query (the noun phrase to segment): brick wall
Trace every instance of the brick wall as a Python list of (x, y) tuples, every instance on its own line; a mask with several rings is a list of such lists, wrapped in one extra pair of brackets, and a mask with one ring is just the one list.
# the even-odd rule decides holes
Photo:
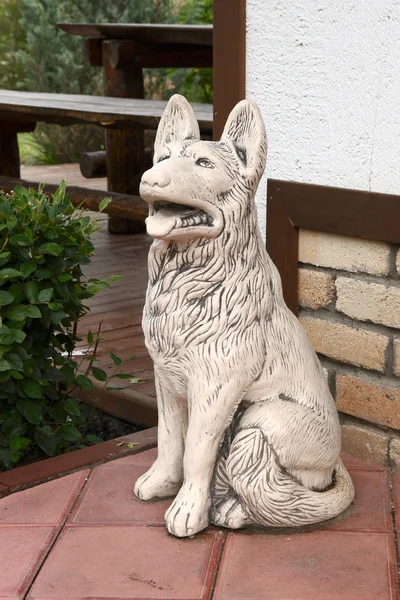
[(391, 466), (400, 473), (400, 247), (388, 244), (305, 230), (301, 230), (299, 240), (299, 318), (320, 357), (341, 417), (343, 434), (342, 450), (367, 460)]

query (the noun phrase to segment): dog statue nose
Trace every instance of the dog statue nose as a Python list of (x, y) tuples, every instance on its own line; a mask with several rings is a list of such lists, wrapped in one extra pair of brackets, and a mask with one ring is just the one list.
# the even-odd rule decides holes
[(141, 180), (142, 185), (146, 184), (151, 187), (157, 186), (162, 188), (167, 186), (171, 182), (171, 177), (165, 169), (161, 169), (153, 167), (144, 173)]

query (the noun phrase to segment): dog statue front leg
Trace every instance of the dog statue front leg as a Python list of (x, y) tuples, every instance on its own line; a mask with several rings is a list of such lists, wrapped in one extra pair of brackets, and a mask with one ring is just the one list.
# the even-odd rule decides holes
[(134, 493), (140, 500), (148, 500), (172, 496), (178, 492), (181, 486), (183, 477), (183, 465), (184, 443), (187, 427), (187, 405), (175, 398), (174, 394), (162, 382), (155, 368), (155, 378), (158, 408), (158, 457), (150, 469), (136, 481)]
[(211, 485), (216, 461), (220, 444), (224, 434), (242, 397), (236, 381), (207, 390), (199, 390), (189, 395), (189, 424), (186, 438), (184, 460), (184, 482), (177, 496), (165, 515), (167, 528), (170, 533), (178, 537), (185, 537), (193, 535), (208, 526), (210, 521), (211, 493)]

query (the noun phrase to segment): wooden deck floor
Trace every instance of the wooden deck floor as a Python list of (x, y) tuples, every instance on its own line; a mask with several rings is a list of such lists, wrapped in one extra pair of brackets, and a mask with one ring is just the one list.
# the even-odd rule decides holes
[[(133, 386), (135, 391), (155, 397), (153, 365), (145, 347), (141, 321), (147, 283), (147, 253), (152, 240), (146, 235), (117, 235), (108, 233), (106, 225), (94, 235), (95, 254), (91, 264), (86, 271), (88, 276), (104, 279), (112, 275), (119, 275), (124, 277), (118, 282), (112, 283), (110, 288), (105, 288), (89, 301), (90, 311), (80, 322), (79, 334), (86, 336), (89, 328), (94, 334), (101, 323), (101, 341), (98, 348), (99, 366), (112, 375), (115, 366), (109, 355), (110, 350), (125, 361), (134, 354), (135, 359), (123, 364), (121, 368), (141, 380)], [(123, 385), (126, 381), (115, 379), (111, 385)], [(83, 339), (80, 346), (88, 346)]]
[(21, 165), (21, 177), (26, 180), (36, 182), (52, 184), (59, 184), (63, 178), (66, 180), (67, 184), (76, 186), (85, 187), (98, 190), (107, 190), (107, 178), (87, 179), (82, 176), (78, 164), (73, 163), (69, 164), (41, 166), (29, 166)]

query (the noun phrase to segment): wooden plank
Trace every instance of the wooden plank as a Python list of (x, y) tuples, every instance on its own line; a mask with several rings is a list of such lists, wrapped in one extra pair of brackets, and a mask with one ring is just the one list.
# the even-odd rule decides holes
[(83, 39), (83, 52), (82, 50), (84, 64), (97, 67), (102, 66), (102, 39)]
[(278, 198), (294, 227), (341, 234), (365, 239), (400, 244), (400, 195), (396, 195), (308, 184), (275, 180), (268, 180), (268, 198), (272, 190), (274, 196)]
[[(119, 193), (134, 195), (139, 194), (139, 187), (141, 176), (145, 170), (144, 161), (144, 129), (141, 125), (134, 128), (115, 129), (109, 128), (105, 130), (106, 165), (108, 190)], [(144, 99), (144, 89), (142, 69), (133, 64), (129, 69), (119, 68), (110, 68), (107, 59), (113, 48), (112, 41), (105, 40), (102, 45), (103, 51), (103, 87), (105, 95), (115, 98)], [(144, 224), (127, 219), (121, 219), (117, 217), (110, 217), (108, 224), (108, 230), (112, 233), (128, 233), (140, 232), (144, 230)]]
[(56, 23), (59, 28), (68, 33), (84, 37), (95, 38), (132, 39), (140, 42), (147, 43), (180, 43), (189, 45), (196, 44), (200, 44), (208, 46), (212, 46), (213, 42), (213, 25), (178, 25), (156, 24), (111, 24), (75, 23)]
[[(284, 298), (287, 305), (297, 316), (298, 292), (298, 229), (294, 227), (285, 209), (285, 205), (280, 200), (275, 181), (269, 179), (268, 183), (267, 200), (267, 250), (272, 260), (276, 266), (281, 276)], [(292, 269), (294, 264), (296, 264), (296, 269)]]
[(246, 35), (246, 0), (214, 0), (213, 7), (213, 19), (214, 23), (213, 40), (213, 89), (214, 117), (213, 136), (216, 141), (220, 139), (227, 117), (234, 106), (245, 97), (245, 63), (246, 51), (245, 47)]
[[(70, 196), (74, 206), (82, 205), (89, 210), (98, 211), (100, 202), (106, 197), (111, 197), (112, 201), (104, 211), (106, 213), (110, 215), (129, 218), (135, 220), (142, 221), (148, 216), (148, 208), (144, 201), (138, 196), (134, 196), (83, 188), (76, 186), (67, 186), (67, 192)], [(17, 184), (29, 188), (38, 189), (39, 183), (35, 182), (2, 176), (0, 176), (0, 188), (7, 192), (11, 192)], [(51, 194), (57, 190), (58, 185), (54, 184), (47, 184), (42, 187), (46, 193)]]
[[(84, 269), (88, 277), (98, 276), (103, 279), (119, 272), (118, 267), (121, 262), (125, 262), (127, 256), (131, 256), (130, 265), (123, 280), (113, 283), (111, 289), (106, 289), (88, 301), (90, 312), (79, 322), (78, 333), (83, 337), (78, 347), (83, 348), (87, 347), (86, 335), (89, 327), (94, 333), (102, 320), (101, 340), (98, 349), (98, 366), (111, 374), (113, 370), (113, 363), (109, 356), (109, 352), (113, 352), (126, 361), (122, 369), (141, 379), (138, 385), (130, 385), (122, 392), (118, 392), (113, 401), (118, 399), (119, 412), (122, 416), (127, 407), (126, 402), (131, 402), (133, 409), (142, 415), (142, 408), (154, 406), (155, 391), (153, 367), (145, 345), (141, 324), (142, 313), (147, 285), (147, 261), (148, 249), (153, 240), (144, 234), (123, 236), (123, 244), (120, 236), (110, 236), (104, 227), (92, 237), (96, 250), (91, 264)], [(113, 253), (109, 260), (104, 260), (103, 249)], [(115, 380), (117, 386), (123, 385), (125, 381)], [(136, 358), (128, 362), (127, 357), (135, 354)], [(131, 295), (127, 296), (125, 291), (131, 289)], [(102, 405), (103, 409), (109, 412), (107, 405)], [(101, 306), (104, 299), (107, 304)], [(143, 415), (143, 421), (148, 422), (145, 417)]]
[(16, 178), (20, 177), (20, 159), (18, 142), (17, 133), (14, 129), (9, 127), (8, 124), (0, 121), (0, 174), (9, 177), (14, 177)]
[[(185, 44), (145, 44), (130, 40), (107, 40), (110, 49), (107, 57), (103, 57), (103, 63), (112, 68), (126, 68), (130, 67), (151, 68), (172, 68), (212, 67), (213, 61), (213, 50), (211, 46), (206, 46), (199, 44), (189, 46)], [(97, 60), (97, 56), (93, 56), (94, 60)]]
[(54, 184), (58, 184), (64, 178), (69, 185), (107, 191), (107, 178), (92, 179), (90, 182), (82, 176), (78, 164), (74, 163), (67, 164), (53, 165), (35, 165), (33, 166), (21, 165), (21, 178), (30, 181)]
[[(167, 103), (163, 101), (126, 98), (116, 98), (101, 96), (37, 93), (0, 90), (0, 121), (37, 120), (65, 124), (81, 122), (92, 123), (108, 127), (135, 127), (139, 125), (149, 129), (156, 129)], [(213, 110), (212, 105), (193, 103), (192, 105), (200, 126), (203, 130), (210, 131), (212, 127)]]

